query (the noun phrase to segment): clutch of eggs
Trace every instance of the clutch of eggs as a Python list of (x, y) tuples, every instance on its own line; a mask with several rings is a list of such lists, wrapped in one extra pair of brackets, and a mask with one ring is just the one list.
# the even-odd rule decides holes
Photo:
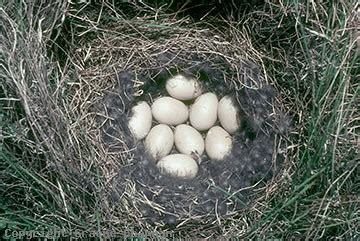
[[(197, 160), (205, 152), (212, 161), (222, 161), (230, 152), (232, 148), (232, 139), (231, 134), (235, 133), (240, 127), (239, 111), (233, 102), (231, 96), (224, 96), (219, 100), (215, 94), (210, 92), (204, 93), (200, 82), (194, 78), (179, 74), (167, 80), (165, 87), (170, 96), (164, 96), (157, 99), (150, 105), (143, 101), (139, 102), (132, 108), (128, 126), (134, 138), (139, 141), (145, 138), (145, 148), (147, 153), (154, 161), (161, 173), (182, 179), (191, 179), (195, 177), (199, 169)], [(194, 100), (192, 105), (188, 106), (182, 101), (190, 101)], [(174, 148), (174, 145), (176, 150), (175, 154), (170, 154)], [(157, 124), (153, 126), (154, 119)]]

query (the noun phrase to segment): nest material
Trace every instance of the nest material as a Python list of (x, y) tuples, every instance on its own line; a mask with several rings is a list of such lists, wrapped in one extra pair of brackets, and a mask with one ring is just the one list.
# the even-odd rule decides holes
[[(277, 143), (275, 139), (278, 133), (285, 133), (289, 124), (279, 109), (275, 90), (268, 83), (263, 72), (259, 67), (260, 60), (257, 53), (245, 38), (228, 26), (226, 36), (212, 28), (195, 26), (185, 21), (181, 23), (164, 21), (154, 23), (148, 19), (131, 20), (131, 29), (127, 23), (116, 24), (100, 34), (90, 44), (85, 63), (77, 62), (84, 68), (80, 73), (83, 82), (94, 86), (90, 90), (96, 90), (96, 95), (90, 95), (88, 108), (88, 120), (95, 125), (91, 130), (93, 142), (100, 146), (106, 161), (102, 158), (95, 160), (102, 169), (110, 184), (107, 190), (107, 204), (110, 208), (116, 206), (119, 211), (126, 213), (145, 225), (154, 224), (158, 226), (185, 227), (189, 224), (208, 224), (214, 221), (218, 224), (230, 216), (234, 216), (242, 209), (248, 207), (248, 201), (256, 196), (254, 190), (260, 188), (279, 171), (281, 157), (277, 153)], [(157, 97), (167, 95), (164, 86), (166, 80), (171, 76), (178, 73), (192, 75), (199, 79), (207, 91), (215, 92), (219, 97), (230, 94), (241, 111), (242, 129), (235, 134), (233, 150), (223, 163), (211, 163), (205, 153), (201, 158), (200, 172), (194, 180), (188, 181), (174, 179), (160, 174), (145, 151), (142, 142), (135, 142), (127, 126), (128, 119), (131, 115), (131, 108), (139, 101), (144, 100), (150, 103)]]
[[(109, 220), (113, 220), (125, 230), (130, 227), (153, 230), (153, 226), (175, 228), (189, 232), (201, 230), (205, 238), (215, 233), (214, 226), (219, 230), (226, 228), (220, 224), (234, 221), (243, 209), (249, 208), (248, 200), (252, 200), (265, 190), (263, 184), (277, 173), (279, 156), (277, 152), (280, 143), (278, 133), (285, 133), (289, 123), (283, 118), (275, 91), (261, 66), (261, 57), (251, 46), (245, 35), (227, 22), (221, 31), (209, 25), (197, 26), (184, 19), (178, 20), (167, 17), (166, 19), (141, 18), (110, 23), (96, 28), (96, 34), (90, 42), (86, 37), (79, 39), (80, 46), (68, 51), (72, 66), (60, 81), (49, 85), (48, 76), (37, 69), (38, 77), (35, 85), (30, 81), (17, 82), (29, 120), (33, 125), (35, 138), (44, 145), (37, 149), (52, 162), (46, 165), (55, 169), (62, 177), (75, 185), (100, 196), (97, 206)], [(235, 135), (233, 151), (221, 165), (213, 165), (204, 154), (199, 174), (195, 180), (184, 182), (161, 175), (146, 155), (142, 143), (135, 143), (127, 127), (131, 107), (139, 100), (150, 101), (160, 95), (165, 95), (164, 82), (169, 76), (179, 72), (194, 75), (200, 79), (208, 91), (215, 92), (219, 97), (229, 93), (239, 105), (243, 115), (243, 129)], [(39, 59), (39, 70), (44, 66), (42, 47), (35, 39), (35, 52), (18, 51), (26, 56), (32, 53), (40, 55), (28, 59)], [(94, 24), (90, 21), (82, 24)], [(34, 63), (26, 62), (29, 66)]]

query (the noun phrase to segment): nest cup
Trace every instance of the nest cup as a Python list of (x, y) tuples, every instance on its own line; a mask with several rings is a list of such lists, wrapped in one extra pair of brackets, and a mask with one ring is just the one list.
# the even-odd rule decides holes
[[(104, 32), (102, 36), (95, 39), (89, 44), (92, 48), (90, 63), (80, 74), (85, 83), (93, 83), (98, 88), (89, 105), (90, 120), (93, 125), (91, 133), (106, 160), (102, 159), (95, 160), (107, 178), (109, 185), (104, 193), (106, 201), (104, 205), (110, 210), (114, 210), (134, 218), (144, 226), (153, 225), (171, 228), (182, 228), (194, 223), (203, 225), (212, 223), (218, 225), (230, 217), (234, 217), (242, 210), (249, 207), (249, 201), (259, 195), (257, 190), (278, 173), (282, 158), (277, 153), (276, 136), (289, 127), (279, 128), (282, 117), (275, 89), (271, 87), (259, 66), (260, 60), (257, 53), (240, 33), (228, 27), (224, 33), (206, 26), (199, 27), (185, 22), (172, 29), (172, 22), (161, 22), (167, 28), (157, 29), (146, 27), (149, 22), (142, 18), (132, 22), (132, 30), (122, 24), (113, 26), (113, 31)], [(230, 95), (239, 109), (242, 122), (240, 130), (233, 135), (233, 150), (222, 163), (212, 163), (205, 153), (202, 157), (199, 172), (194, 180), (181, 180), (161, 174), (147, 155), (142, 141), (135, 141), (128, 128), (128, 121), (131, 114), (131, 108), (138, 102), (143, 100), (151, 103), (156, 97), (168, 95), (165, 89), (166, 80), (177, 74), (182, 74), (197, 78), (204, 87), (204, 92), (213, 92), (220, 98), (225, 95)], [(122, 31), (128, 34), (119, 36)]]

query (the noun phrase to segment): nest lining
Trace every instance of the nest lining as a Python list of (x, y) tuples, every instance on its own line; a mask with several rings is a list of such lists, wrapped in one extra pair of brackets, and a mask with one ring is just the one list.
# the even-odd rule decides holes
[[(197, 73), (207, 78), (199, 78), (204, 84), (209, 86), (207, 90), (212, 91), (221, 96), (232, 93), (234, 101), (241, 107), (243, 119), (241, 131), (235, 133), (232, 151), (222, 163), (215, 163), (209, 160), (206, 154), (201, 156), (200, 172), (194, 180), (186, 181), (168, 177), (159, 173), (152, 160), (146, 153), (142, 142), (135, 143), (126, 125), (129, 115), (129, 111), (133, 105), (126, 106), (127, 111), (121, 113), (111, 112), (111, 120), (105, 124), (102, 130), (104, 143), (112, 152), (121, 151), (122, 143), (116, 140), (125, 141), (134, 152), (134, 156), (129, 166), (123, 169), (116, 182), (121, 183), (130, 179), (137, 192), (144, 194), (139, 199), (141, 203), (138, 208), (143, 218), (153, 222), (163, 221), (168, 224), (174, 224), (185, 217), (220, 216), (230, 213), (234, 213), (240, 208), (244, 208), (251, 195), (249, 188), (261, 181), (263, 182), (271, 178), (276, 168), (271, 168), (273, 155), (275, 132), (270, 116), (272, 112), (272, 101), (275, 94), (272, 88), (268, 86), (257, 90), (253, 90), (245, 88), (237, 91), (228, 84), (223, 88), (213, 89), (213, 86), (218, 86), (224, 79), (213, 79), (209, 74), (201, 73), (204, 69), (199, 69)], [(156, 86), (151, 92), (148, 88), (144, 88), (144, 93), (150, 94), (136, 97), (133, 104), (140, 100), (147, 99), (162, 93), (161, 83), (163, 78), (156, 78), (155, 83), (148, 78), (151, 87)], [(122, 126), (125, 139), (119, 138), (118, 125)], [(116, 97), (112, 93), (104, 98), (112, 100), (117, 97), (120, 103), (120, 92)], [(127, 79), (121, 79), (120, 83), (126, 83)], [(176, 153), (174, 149), (172, 153)]]

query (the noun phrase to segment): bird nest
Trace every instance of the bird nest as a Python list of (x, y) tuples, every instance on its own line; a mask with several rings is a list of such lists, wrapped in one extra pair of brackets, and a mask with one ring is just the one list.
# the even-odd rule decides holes
[[(115, 220), (125, 228), (134, 226), (150, 230), (155, 226), (161, 229), (186, 230), (189, 234), (201, 230), (204, 237), (208, 237), (216, 231), (225, 228), (222, 224), (235, 222), (241, 213), (252, 206), (254, 201), (275, 189), (277, 179), (287, 155), (283, 151), (286, 146), (284, 139), (289, 127), (289, 121), (284, 114), (281, 97), (263, 68), (261, 56), (252, 46), (246, 35), (230, 23), (223, 22), (219, 30), (210, 25), (197, 25), (184, 18), (180, 20), (170, 16), (163, 18), (157, 16), (106, 22), (93, 26), (93, 21), (83, 19), (77, 30), (76, 43), (66, 53), (70, 61), (64, 65), (69, 67), (58, 82), (49, 83), (47, 77), (40, 75), (37, 83), (27, 83), (24, 97), (29, 105), (28, 114), (38, 134), (37, 138), (43, 141), (45, 152), (53, 162), (48, 164), (66, 178), (84, 187), (89, 192), (99, 195), (101, 202), (96, 204), (109, 220)], [(193, 180), (181, 180), (161, 174), (147, 154), (142, 141), (135, 141), (127, 127), (132, 107), (142, 100), (152, 103), (155, 98), (166, 95), (165, 82), (169, 77), (178, 73), (195, 76), (202, 84), (205, 90), (214, 93), (218, 96), (231, 95), (241, 113), (241, 127), (233, 136), (233, 149), (223, 162), (212, 163), (205, 153), (202, 157), (198, 175)]]
[[(141, 222), (163, 226), (179, 227), (195, 223), (199, 224), (220, 223), (228, 217), (235, 215), (242, 209), (247, 207), (250, 200), (257, 196), (257, 190), (274, 177), (281, 169), (283, 158), (278, 152), (279, 135), (284, 134), (288, 126), (286, 118), (282, 113), (276, 91), (270, 84), (260, 66), (261, 62), (247, 40), (234, 30), (226, 35), (208, 27), (186, 26), (186, 22), (181, 23), (160, 22), (161, 28), (151, 27), (151, 20), (143, 19), (131, 22), (131, 28), (125, 24), (114, 25), (111, 31), (104, 32), (88, 44), (90, 51), (88, 57), (89, 64), (80, 72), (81, 79), (92, 91), (86, 102), (90, 103), (84, 113), (88, 122), (90, 137), (103, 153), (100, 158), (93, 161), (101, 167), (102, 175), (107, 176), (109, 184), (107, 204)], [(219, 96), (231, 95), (241, 112), (241, 128), (233, 136), (233, 149), (223, 162), (211, 162), (205, 153), (202, 157), (198, 175), (192, 180), (182, 180), (161, 174), (146, 152), (142, 141), (135, 141), (128, 127), (128, 121), (131, 114), (131, 108), (140, 101), (152, 103), (155, 98), (166, 95), (165, 82), (169, 77), (179, 73), (195, 76), (207, 90)]]

